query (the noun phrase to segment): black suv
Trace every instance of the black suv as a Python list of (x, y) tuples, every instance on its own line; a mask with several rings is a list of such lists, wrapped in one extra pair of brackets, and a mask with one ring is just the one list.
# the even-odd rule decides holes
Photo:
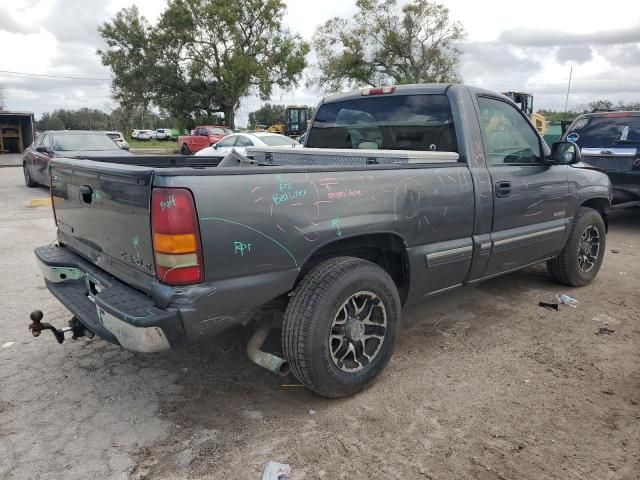
[(631, 202), (640, 202), (640, 112), (622, 111), (611, 111), (586, 114), (578, 116), (564, 134), (562, 139), (577, 143), (581, 149), (583, 161), (604, 171), (609, 175), (613, 188), (613, 204), (619, 204)]

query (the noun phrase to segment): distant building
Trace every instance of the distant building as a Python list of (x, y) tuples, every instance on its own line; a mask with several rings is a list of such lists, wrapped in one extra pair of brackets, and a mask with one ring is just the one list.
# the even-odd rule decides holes
[(34, 114), (31, 112), (15, 112), (4, 110), (0, 110), (0, 154), (9, 153), (16, 153), (21, 154), (26, 148), (30, 146), (34, 139)]

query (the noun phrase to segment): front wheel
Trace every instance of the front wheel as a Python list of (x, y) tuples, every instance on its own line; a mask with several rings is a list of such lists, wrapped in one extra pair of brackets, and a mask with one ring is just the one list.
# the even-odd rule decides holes
[(190, 155), (191, 153), (187, 145), (188, 144), (183, 144), (180, 151), (182, 155)]
[(376, 264), (362, 259), (350, 257), (338, 257), (321, 263), (308, 273), (295, 289), (286, 310), (282, 334), (284, 353), (296, 378), (310, 389), (324, 396), (334, 398), (349, 396), (362, 390), (384, 367), (391, 357), (401, 313), (401, 304), (396, 286), (386, 271)]
[(606, 244), (606, 231), (604, 221), (600, 213), (591, 208), (581, 207), (574, 218), (570, 236), (561, 254), (547, 262), (547, 269), (556, 282), (571, 286), (584, 286), (590, 283), (598, 273), (603, 260)]
[(23, 172), (26, 186), (30, 188), (32, 188), (38, 186), (38, 183), (34, 181), (31, 177), (29, 169), (26, 163), (23, 163)]

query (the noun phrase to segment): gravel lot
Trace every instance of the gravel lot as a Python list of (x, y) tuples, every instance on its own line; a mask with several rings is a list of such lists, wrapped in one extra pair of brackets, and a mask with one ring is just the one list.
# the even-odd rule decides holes
[[(595, 283), (583, 289), (569, 289), (550, 283), (543, 265), (444, 295), (405, 310), (404, 323), (392, 362), (368, 391), (347, 400), (326, 400), (262, 370), (245, 358), (246, 331), (229, 332), (209, 345), (183, 351), (149, 355), (130, 353), (100, 340), (80, 340), (59, 346), (48, 332), (35, 339), (27, 332), (28, 314), (37, 307), (45, 312), (45, 320), (63, 327), (70, 315), (45, 289), (31, 250), (54, 240), (55, 231), (49, 207), (29, 207), (31, 199), (48, 196), (47, 189), (26, 189), (19, 168), (0, 169), (0, 272), (0, 478), (22, 479), (163, 478), (259, 479), (268, 460), (290, 463), (294, 480), (324, 478), (374, 479), (381, 478), (434, 479), (640, 479), (640, 210), (613, 211), (604, 265)], [(553, 301), (556, 293), (566, 293), (581, 301), (576, 309), (566, 307), (556, 312), (537, 307), (538, 301)], [(614, 334), (596, 334), (607, 323)]]

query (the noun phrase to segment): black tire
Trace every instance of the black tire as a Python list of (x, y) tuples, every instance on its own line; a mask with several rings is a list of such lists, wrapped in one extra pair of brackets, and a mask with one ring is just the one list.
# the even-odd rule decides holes
[(186, 143), (181, 146), (180, 153), (183, 155), (190, 155), (191, 153)]
[[(326, 397), (337, 398), (352, 395), (364, 389), (385, 366), (392, 355), (397, 329), (401, 315), (401, 303), (396, 286), (386, 271), (376, 264), (362, 259), (350, 257), (338, 257), (321, 262), (305, 276), (293, 292), (286, 310), (282, 333), (283, 350), (295, 377), (308, 388)], [(340, 341), (330, 335), (337, 329), (353, 332), (354, 328), (347, 328), (357, 323), (361, 323), (362, 332), (349, 339), (346, 332)], [(356, 306), (360, 300), (362, 309), (360, 315), (346, 316), (353, 298)], [(345, 344), (351, 359), (341, 361), (336, 358)], [(334, 326), (341, 311), (345, 314), (344, 326)], [(370, 361), (363, 358), (363, 350), (371, 356)], [(349, 345), (353, 340), (354, 349), (351, 355)], [(360, 356), (361, 361), (355, 361), (356, 354)], [(352, 367), (358, 371), (343, 371)], [(357, 319), (367, 317), (361, 322)], [(375, 331), (375, 335), (367, 335)]]
[(34, 181), (31, 177), (29, 169), (26, 163), (23, 163), (23, 172), (26, 186), (30, 188), (37, 187), (38, 183)]
[[(547, 268), (553, 279), (560, 284), (579, 287), (589, 284), (596, 276), (602, 263), (606, 246), (606, 231), (604, 221), (600, 213), (594, 209), (583, 207), (578, 210), (574, 218), (569, 238), (562, 252), (556, 257), (547, 261)], [(587, 272), (579, 259), (583, 246), (583, 235), (590, 229), (596, 229), (599, 236), (597, 255), (593, 255), (594, 249), (589, 252), (594, 258), (593, 264), (587, 263)]]

